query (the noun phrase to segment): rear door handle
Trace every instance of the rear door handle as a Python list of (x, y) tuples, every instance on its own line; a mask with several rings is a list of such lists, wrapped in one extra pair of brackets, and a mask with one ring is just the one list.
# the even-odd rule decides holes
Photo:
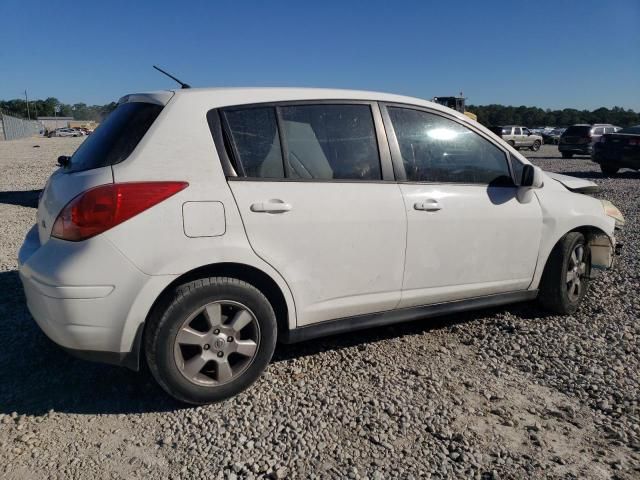
[(267, 213), (283, 213), (292, 210), (292, 206), (291, 205), (280, 200), (269, 200), (271, 201), (254, 203), (250, 206), (250, 210), (254, 212)]
[(414, 207), (416, 210), (427, 211), (438, 211), (442, 209), (441, 204), (437, 200), (433, 199), (428, 199), (423, 201), (414, 203)]

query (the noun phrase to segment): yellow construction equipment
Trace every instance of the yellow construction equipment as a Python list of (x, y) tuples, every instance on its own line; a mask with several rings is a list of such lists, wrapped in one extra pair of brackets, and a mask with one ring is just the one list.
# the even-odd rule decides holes
[(465, 115), (475, 121), (477, 121), (477, 116), (473, 113), (465, 110), (465, 104), (466, 98), (462, 96), (462, 91), (460, 96), (453, 96), (433, 97), (432, 101), (434, 102), (455, 110)]

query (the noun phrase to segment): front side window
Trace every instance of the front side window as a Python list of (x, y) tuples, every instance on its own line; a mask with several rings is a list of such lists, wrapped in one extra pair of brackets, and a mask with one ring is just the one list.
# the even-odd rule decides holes
[(422, 111), (398, 107), (388, 107), (389, 114), (398, 142), (407, 180), (420, 182), (513, 185), (506, 156), (503, 151), (478, 134), (458, 123), (438, 115)]
[(287, 170), (289, 178), (316, 179), (330, 180), (335, 179), (378, 180), (382, 178), (376, 134), (371, 110), (368, 105), (318, 105), (284, 106), (280, 108), (281, 126), (286, 144)]
[(224, 111), (224, 116), (228, 126), (229, 135), (234, 146), (236, 161), (241, 165), (245, 177), (262, 178), (284, 178), (284, 170), (275, 110), (272, 106), (264, 108), (252, 108)]

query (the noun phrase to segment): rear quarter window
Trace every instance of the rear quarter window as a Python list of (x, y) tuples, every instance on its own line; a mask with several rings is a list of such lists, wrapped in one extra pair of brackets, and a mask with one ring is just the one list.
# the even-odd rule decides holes
[(99, 168), (116, 164), (126, 159), (133, 151), (162, 111), (163, 106), (155, 104), (139, 102), (131, 102), (119, 105), (106, 119), (81, 145), (72, 156), (70, 167), (67, 171), (69, 173)]

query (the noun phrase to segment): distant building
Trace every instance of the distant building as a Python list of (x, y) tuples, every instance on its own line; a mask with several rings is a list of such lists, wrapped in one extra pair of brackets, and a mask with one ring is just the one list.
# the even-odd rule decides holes
[(74, 117), (53, 117), (47, 116), (43, 117), (39, 116), (37, 119), (43, 126), (46, 130), (51, 131), (60, 128), (69, 128), (69, 123), (74, 121)]

